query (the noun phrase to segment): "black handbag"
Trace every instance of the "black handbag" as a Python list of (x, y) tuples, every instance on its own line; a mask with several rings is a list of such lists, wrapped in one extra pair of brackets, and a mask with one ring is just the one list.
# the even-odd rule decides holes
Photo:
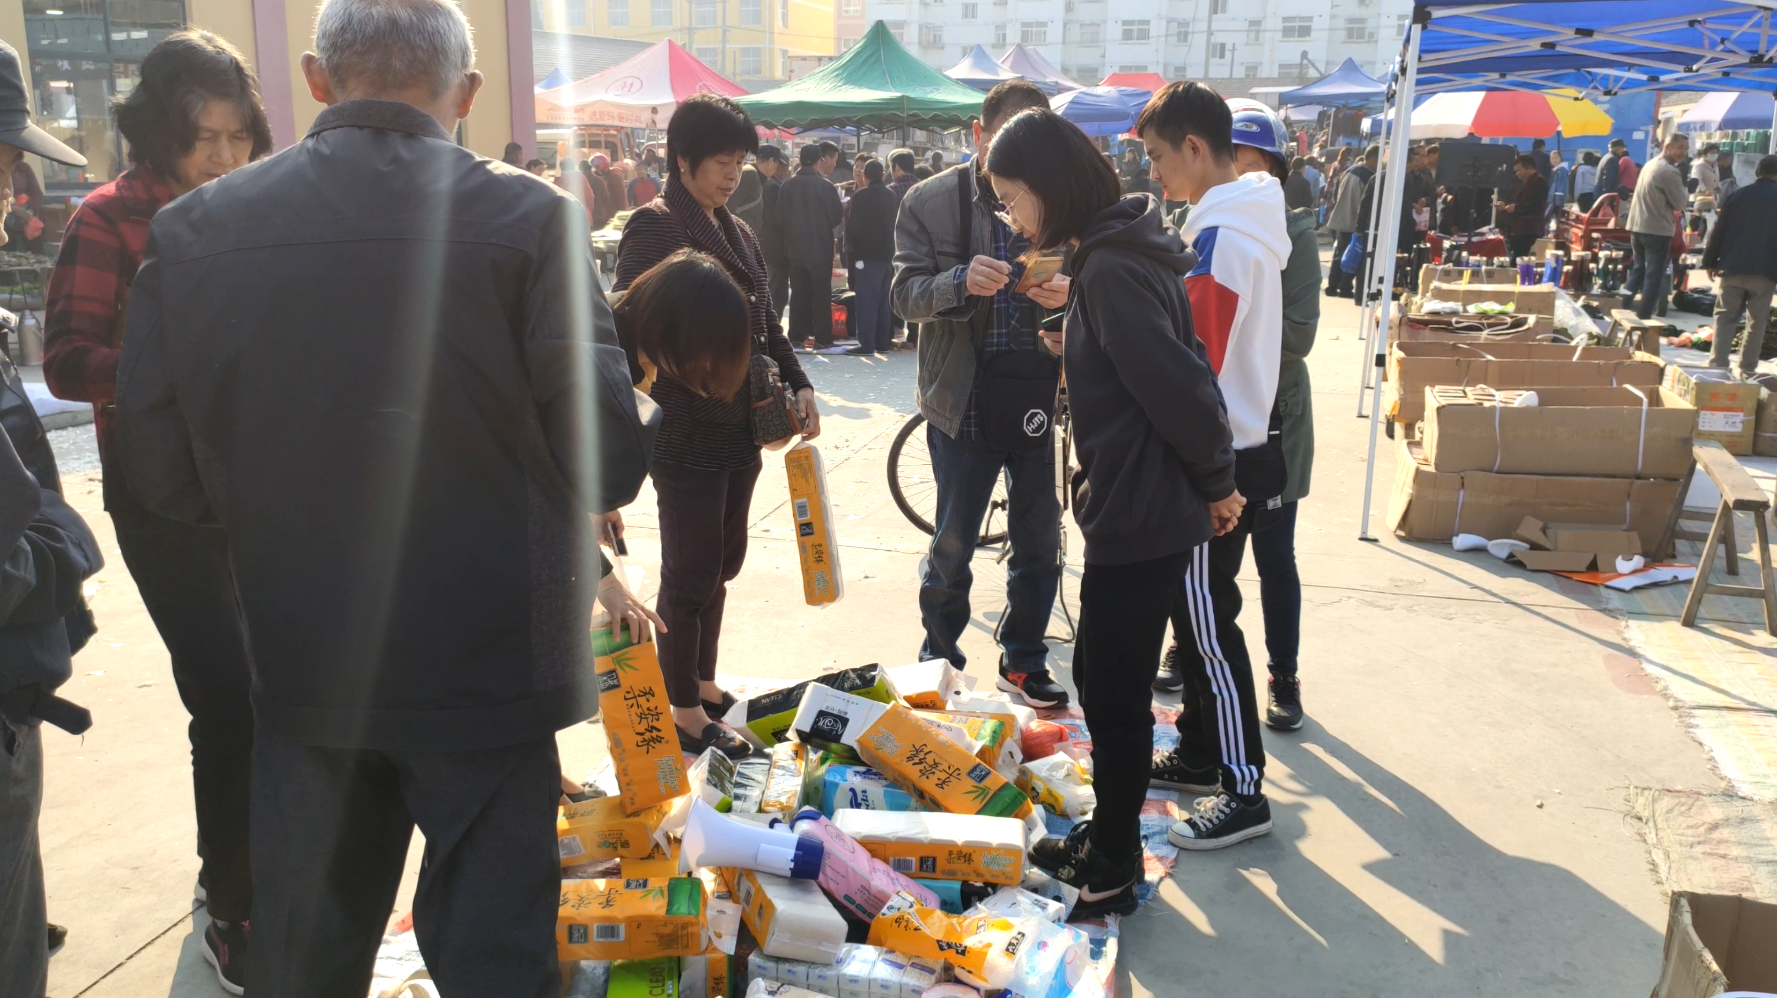
[(1287, 464), (1282, 446), (1281, 411), (1274, 401), (1265, 443), (1235, 452), (1235, 486), (1246, 502), (1243, 513), (1247, 518), (1250, 531), (1257, 532), (1271, 526), (1281, 514), (1283, 504), (1282, 496), (1288, 484)]
[(796, 407), (793, 393), (782, 379), (778, 364), (764, 353), (756, 352), (751, 355), (749, 375), (750, 417), (753, 439), (759, 446), (775, 450), (787, 445), (805, 429)]

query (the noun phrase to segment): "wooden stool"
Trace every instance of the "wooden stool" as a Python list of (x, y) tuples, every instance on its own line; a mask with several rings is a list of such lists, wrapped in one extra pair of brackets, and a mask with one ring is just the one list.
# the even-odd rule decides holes
[[(1721, 502), (1698, 562), (1696, 575), (1681, 617), (1681, 625), (1694, 627), (1704, 595), (1714, 595), (1758, 599), (1763, 603), (1766, 630), (1777, 636), (1777, 578), (1773, 574), (1766, 515), (1772, 506), (1771, 501), (1734, 458), (1715, 441), (1699, 441), (1692, 446), (1696, 462), (1719, 491)], [(1739, 575), (1739, 560), (1733, 536), (1733, 518), (1736, 511), (1753, 512), (1756, 535), (1756, 550), (1761, 576), (1761, 586), (1716, 585), (1708, 582), (1718, 546), (1726, 544), (1726, 571), (1732, 575)]]
[[(1613, 344), (1631, 346), (1638, 350), (1657, 356), (1661, 355), (1661, 337), (1668, 326), (1664, 322), (1654, 319), (1640, 319), (1632, 309), (1617, 308), (1609, 311), (1610, 321), (1603, 335), (1605, 341)], [(1619, 325), (1622, 329), (1621, 333), (1617, 332)]]

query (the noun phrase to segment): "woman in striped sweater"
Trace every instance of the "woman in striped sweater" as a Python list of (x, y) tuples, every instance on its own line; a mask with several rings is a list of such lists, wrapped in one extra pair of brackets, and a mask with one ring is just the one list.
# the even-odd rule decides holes
[[(735, 700), (715, 683), (718, 644), (728, 582), (740, 572), (746, 555), (749, 504), (761, 468), (760, 447), (753, 441), (746, 392), (731, 398), (705, 395), (662, 373), (650, 393), (664, 413), (652, 474), (658, 501), (662, 561), (657, 610), (663, 622), (658, 648), (682, 748), (696, 754), (713, 745), (735, 759), (750, 754), (749, 745), (720, 721)], [(756, 130), (744, 110), (727, 98), (705, 92), (680, 103), (668, 127), (666, 187), (656, 199), (637, 208), (626, 225), (619, 247), (614, 290), (619, 292), (676, 251), (689, 248), (709, 254), (721, 262), (747, 297), (752, 350), (770, 355), (793, 391), (810, 440), (820, 432), (813, 389), (781, 328), (759, 244), (752, 230), (724, 206), (739, 184), (741, 166), (758, 145)]]

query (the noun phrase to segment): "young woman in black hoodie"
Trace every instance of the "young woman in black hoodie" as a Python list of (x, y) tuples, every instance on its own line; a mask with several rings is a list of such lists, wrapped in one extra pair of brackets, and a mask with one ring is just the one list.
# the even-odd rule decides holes
[(1232, 440), (1221, 395), (1203, 346), (1194, 333), (1183, 279), (1196, 257), (1163, 221), (1160, 204), (1148, 193), (1119, 197), (1118, 178), (1088, 137), (1051, 110), (1022, 111), (1003, 126), (987, 153), (986, 167), (1007, 221), (1043, 251), (1074, 247), (1067, 272), (1074, 285), (1068, 304), (1062, 353), (1079, 464), (1075, 510), (1086, 544), (1073, 675), (1092, 738), (1097, 810), (1064, 839), (1047, 839), (1031, 850), (1032, 861), (1083, 891), (1074, 919), (1134, 912), (1143, 865), (1139, 813), (1147, 792), (1152, 751), (1151, 685), (1168, 617), (1193, 548), (1237, 523), (1243, 501), (1235, 488)]

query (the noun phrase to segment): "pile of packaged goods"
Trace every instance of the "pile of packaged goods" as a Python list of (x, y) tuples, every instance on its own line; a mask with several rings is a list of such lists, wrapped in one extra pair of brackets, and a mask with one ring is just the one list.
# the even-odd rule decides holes
[(563, 875), (557, 931), (565, 994), (579, 998), (721, 998), (822, 995), (837, 998), (1100, 998), (1107, 993), (1116, 929), (1067, 923), (1079, 892), (1026, 863), (1027, 848), (1046, 833), (1044, 809), (1072, 823), (1093, 809), (1089, 748), (1076, 728), (1046, 720), (1000, 693), (973, 693), (946, 661), (849, 669), (740, 701), (727, 718), (760, 751), (735, 761), (712, 749), (686, 765), (665, 699), (663, 679), (652, 644), (625, 644), (603, 636), (595, 668), (612, 760), (612, 794), (562, 806), (557, 824)]

